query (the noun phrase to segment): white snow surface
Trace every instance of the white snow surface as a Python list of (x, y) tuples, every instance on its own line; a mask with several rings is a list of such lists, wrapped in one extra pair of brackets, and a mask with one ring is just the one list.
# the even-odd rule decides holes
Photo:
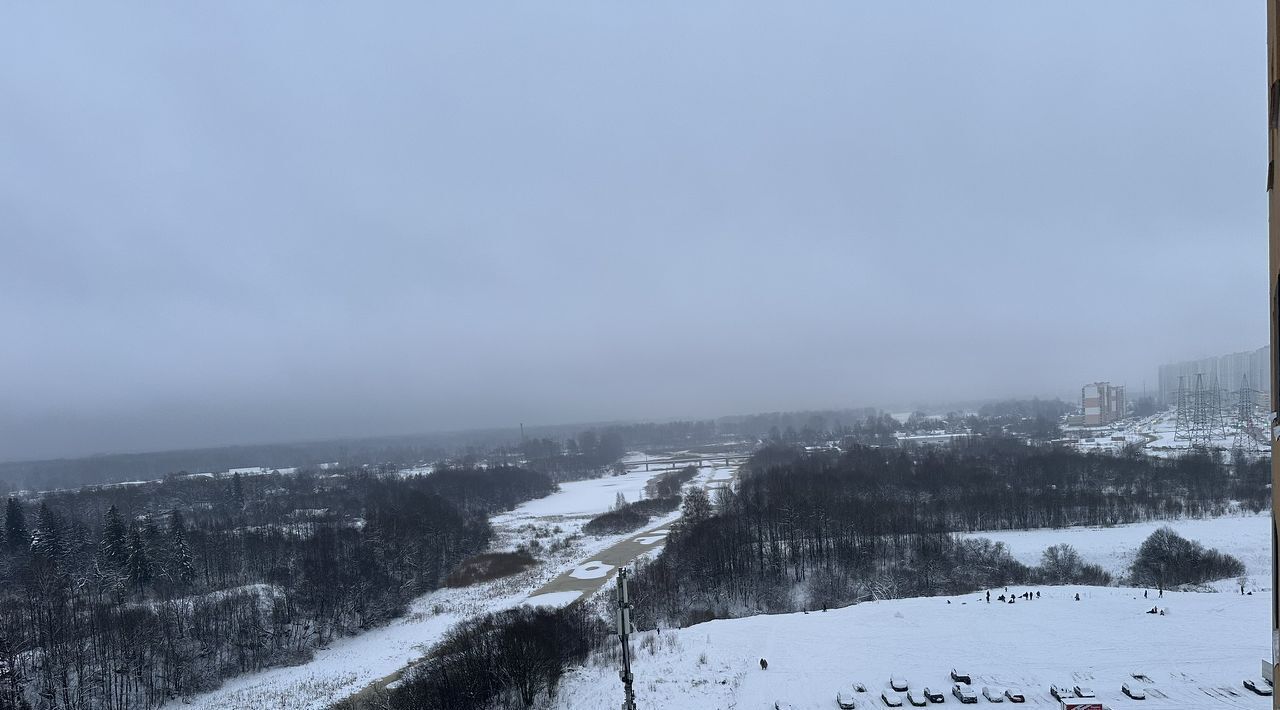
[(1156, 529), (1167, 525), (1184, 537), (1238, 558), (1256, 583), (1262, 583), (1270, 578), (1271, 561), (1270, 552), (1270, 513), (1203, 519), (1188, 519), (1146, 522), (1110, 527), (1080, 527), (1015, 531), (976, 532), (971, 535), (1004, 543), (1014, 558), (1027, 565), (1039, 565), (1044, 550), (1051, 545), (1066, 543), (1072, 545), (1086, 562), (1098, 565), (1118, 578), (1126, 576), (1139, 546)]
[(574, 569), (569, 576), (579, 579), (597, 579), (607, 576), (615, 567), (597, 560), (593, 560)]
[[(627, 502), (635, 502), (646, 497), (644, 493), (645, 484), (653, 477), (670, 471), (670, 469), (646, 471), (641, 468), (619, 476), (607, 475), (600, 478), (560, 483), (560, 490), (550, 495), (524, 503), (512, 511), (495, 517), (494, 523), (516, 521), (529, 518), (547, 519), (555, 517), (594, 516), (613, 508), (618, 493), (622, 493)], [(704, 467), (699, 476), (717, 480), (726, 480), (732, 478), (736, 467), (718, 467), (713, 469)]]
[[(1043, 597), (1014, 604), (986, 603), (979, 594), (870, 602), (838, 610), (714, 621), (679, 630), (647, 631), (633, 636), (635, 688), (640, 707), (688, 710), (767, 710), (779, 699), (799, 710), (834, 709), (834, 694), (859, 680), (867, 685), (858, 707), (880, 708), (879, 694), (892, 674), (909, 678), (913, 688), (942, 688), (951, 704), (949, 672), (952, 666), (970, 674), (979, 693), (983, 686), (1017, 686), (1028, 696), (1025, 707), (1058, 708), (1048, 693), (1050, 683), (1090, 685), (1111, 708), (1140, 707), (1144, 710), (1235, 708), (1270, 708), (1270, 700), (1246, 692), (1240, 682), (1259, 673), (1260, 659), (1269, 653), (1269, 594), (1166, 592), (1162, 600), (1143, 599), (1142, 590), (1110, 587), (1018, 587), (1011, 592), (1040, 591)], [(614, 652), (599, 655), (592, 663), (567, 674), (554, 707), (563, 710), (593, 710), (618, 706), (622, 693)], [(1138, 704), (1120, 695), (1123, 682), (1134, 682), (1147, 690), (1149, 699)], [(1155, 603), (1168, 613), (1164, 616), (1144, 613)], [(1145, 673), (1151, 683), (1133, 681), (1132, 672)], [(768, 670), (760, 670), (759, 659), (768, 659)]]

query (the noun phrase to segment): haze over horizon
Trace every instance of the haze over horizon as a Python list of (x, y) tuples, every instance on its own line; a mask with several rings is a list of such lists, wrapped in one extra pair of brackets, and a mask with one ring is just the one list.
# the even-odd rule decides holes
[(0, 460), (571, 422), (653, 419), (1075, 393), (1085, 381), (1112, 380), (1138, 391), (1162, 362), (1255, 349), (1267, 342), (1265, 22), (1256, 4), (1082, 2), (1046, 7), (1008, 1), (972, 6), (821, 2), (798, 7), (758, 3), (429, 7), (397, 2), (371, 9), (328, 5), (10, 5), (0, 10), (0, 323)]

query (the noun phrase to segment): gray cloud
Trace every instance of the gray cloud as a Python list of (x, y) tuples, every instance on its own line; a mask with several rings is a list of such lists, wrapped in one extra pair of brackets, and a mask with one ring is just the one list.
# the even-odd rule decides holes
[(544, 422), (673, 416), (1074, 391), (1081, 381), (1106, 378), (1140, 387), (1160, 361), (1256, 347), (1266, 341), (1264, 10), (1251, 4), (1089, 2), (1049, 7), (1012, 1), (949, 7), (920, 3), (747, 3), (518, 6), (390, 4), (6, 6), (0, 20), (0, 458)]

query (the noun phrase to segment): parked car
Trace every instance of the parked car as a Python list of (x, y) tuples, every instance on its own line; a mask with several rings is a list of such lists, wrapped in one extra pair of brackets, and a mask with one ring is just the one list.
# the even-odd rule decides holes
[(961, 683), (956, 683), (953, 687), (952, 694), (963, 704), (970, 704), (978, 702), (978, 697), (976, 692), (968, 685)]
[(1050, 685), (1050, 693), (1056, 700), (1063, 701), (1073, 696), (1068, 688), (1054, 684), (1056, 685)]
[(998, 688), (994, 689), (984, 686), (982, 692), (987, 701), (993, 703), (1002, 703), (1005, 699), (1002, 690)]
[(955, 682), (968, 684), (972, 683), (971, 676), (967, 674), (959, 672), (954, 668), (950, 672), (951, 679)]
[(853, 682), (853, 690), (859, 693), (863, 693), (867, 692), (866, 686), (861, 682)]
[(840, 690), (837, 694), (836, 698), (837, 704), (842, 710), (851, 710), (857, 707), (855, 698), (853, 692), (848, 690)]
[(930, 702), (937, 703), (945, 703), (945, 696), (942, 692), (934, 690), (926, 686), (923, 691), (925, 696)]
[(926, 706), (928, 702), (923, 693), (918, 689), (911, 689), (907, 691), (906, 696), (907, 701), (913, 706), (920, 707)]
[(884, 704), (889, 707), (901, 707), (903, 704), (903, 699), (901, 695), (890, 689), (886, 689), (882, 691), (881, 697)]
[(794, 707), (789, 703), (779, 700), (774, 702), (774, 706), (775, 710), (794, 710)]
[(907, 690), (909, 683), (903, 676), (892, 675), (889, 682), (891, 688), (896, 691), (903, 692)]
[(1019, 689), (1007, 688), (1004, 693), (1006, 699), (1013, 703), (1024, 703), (1026, 699), (1022, 692)]
[(1146, 699), (1145, 691), (1140, 686), (1126, 682), (1122, 684), (1122, 692), (1126, 695), (1133, 699), (1138, 700)]
[(1076, 685), (1073, 689), (1076, 697), (1083, 698), (1093, 698), (1097, 696), (1091, 688), (1084, 686)]
[(1273, 692), (1272, 687), (1263, 681), (1256, 681), (1253, 679), (1246, 679), (1244, 682), (1244, 687), (1259, 695), (1266, 696), (1271, 696)]

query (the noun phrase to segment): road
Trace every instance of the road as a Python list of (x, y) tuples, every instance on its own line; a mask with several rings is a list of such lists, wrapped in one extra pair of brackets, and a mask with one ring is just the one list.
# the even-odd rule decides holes
[[(586, 599), (602, 588), (614, 575), (618, 567), (630, 564), (642, 556), (662, 546), (674, 520), (668, 519), (664, 523), (655, 525), (635, 534), (592, 556), (573, 569), (558, 576), (533, 593), (530, 598), (551, 594), (581, 593), (578, 599)], [(709, 476), (700, 484), (712, 495), (716, 489), (728, 486), (737, 475), (738, 466), (713, 468)]]

